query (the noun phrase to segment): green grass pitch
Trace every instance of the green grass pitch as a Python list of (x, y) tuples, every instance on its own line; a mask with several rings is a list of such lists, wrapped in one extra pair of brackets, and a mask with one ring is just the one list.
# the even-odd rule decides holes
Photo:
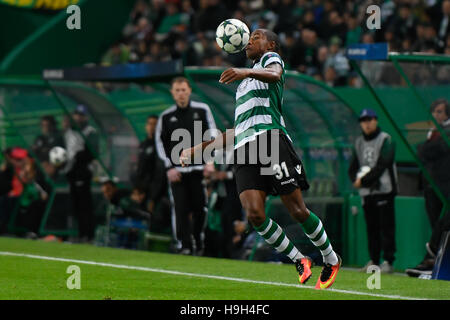
[[(297, 274), (293, 265), (286, 265), (167, 254), (61, 243), (51, 243), (11, 238), (0, 238), (0, 300), (33, 299), (51, 300), (56, 299), (85, 300), (120, 299), (185, 300), (303, 300), (337, 299), (341, 300), (374, 299), (450, 299), (450, 281), (412, 279), (402, 275), (381, 275), (381, 289), (367, 289), (367, 280), (370, 274), (345, 269), (345, 264), (331, 290), (316, 290), (312, 288), (320, 273), (321, 267), (314, 267), (312, 277), (306, 286), (300, 286), (297, 281)], [(67, 280), (72, 275), (66, 272), (69, 265), (77, 265), (80, 269), (80, 289), (67, 289)]]

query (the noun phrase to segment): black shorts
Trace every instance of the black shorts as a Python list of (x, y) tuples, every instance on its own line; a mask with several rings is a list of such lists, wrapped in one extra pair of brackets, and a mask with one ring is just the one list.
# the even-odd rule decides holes
[[(261, 190), (272, 195), (283, 195), (290, 194), (298, 188), (302, 190), (307, 190), (309, 186), (303, 165), (299, 157), (296, 153), (289, 138), (284, 134), (276, 130), (270, 130), (260, 135), (253, 141), (249, 142), (235, 150), (235, 158), (234, 173), (236, 180), (238, 194), (246, 190)], [(268, 163), (267, 159), (264, 157), (255, 156), (255, 150), (260, 150), (261, 144), (267, 144), (269, 150), (266, 154), (270, 155), (272, 160)], [(272, 157), (277, 150), (279, 155), (278, 157)], [(245, 161), (242, 161), (242, 155), (245, 155)], [(275, 144), (279, 144), (277, 149)], [(257, 158), (255, 163), (255, 157)]]

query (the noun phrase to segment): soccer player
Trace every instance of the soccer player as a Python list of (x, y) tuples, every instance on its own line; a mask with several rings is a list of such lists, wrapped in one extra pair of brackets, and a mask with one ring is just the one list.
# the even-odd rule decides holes
[[(237, 90), (234, 129), (228, 130), (216, 139), (197, 145), (192, 148), (183, 150), (180, 159), (183, 165), (188, 165), (194, 157), (208, 146), (219, 149), (234, 140), (235, 157), (242, 153), (248, 161), (252, 157), (255, 144), (262, 148), (265, 140), (271, 155), (278, 150), (279, 162), (268, 166), (259, 158), (254, 165), (249, 162), (235, 164), (234, 168), (238, 192), (240, 200), (249, 220), (260, 235), (279, 252), (285, 254), (295, 263), (299, 276), (299, 283), (304, 284), (311, 276), (311, 259), (303, 255), (287, 237), (281, 227), (274, 221), (265, 215), (265, 201), (268, 194), (278, 194), (294, 219), (299, 222), (303, 230), (313, 243), (322, 253), (324, 265), (316, 285), (318, 289), (328, 288), (333, 284), (341, 264), (341, 258), (334, 252), (320, 219), (305, 206), (301, 192), (309, 187), (302, 163), (293, 148), (291, 140), (286, 130), (282, 114), (282, 106), (285, 77), (284, 63), (278, 52), (280, 47), (278, 36), (269, 30), (257, 29), (252, 33), (246, 49), (246, 56), (254, 62), (253, 68), (229, 68), (222, 73), (219, 82), (227, 84), (236, 81), (242, 80)], [(272, 169), (272, 175), (261, 174), (263, 169)]]

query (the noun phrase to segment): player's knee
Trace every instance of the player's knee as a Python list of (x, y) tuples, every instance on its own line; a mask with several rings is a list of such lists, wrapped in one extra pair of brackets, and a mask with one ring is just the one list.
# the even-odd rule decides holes
[(304, 205), (302, 206), (297, 206), (291, 211), (291, 215), (299, 222), (302, 223), (307, 220), (310, 215), (310, 213), (308, 209)]
[(247, 217), (250, 222), (253, 226), (259, 226), (264, 222), (265, 218), (264, 210), (261, 210), (261, 208), (253, 207), (248, 207), (250, 208), (246, 208)]

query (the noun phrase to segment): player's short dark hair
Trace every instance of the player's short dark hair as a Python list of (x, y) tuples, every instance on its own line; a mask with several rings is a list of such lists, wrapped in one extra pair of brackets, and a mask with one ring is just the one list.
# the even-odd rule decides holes
[(445, 99), (443, 98), (441, 98), (434, 101), (433, 102), (430, 108), (432, 113), (436, 108), (436, 107), (442, 104), (445, 106), (445, 112), (448, 118), (449, 116), (450, 118), (450, 106), (449, 102)]
[(173, 78), (170, 83), (171, 89), (173, 86), (173, 84), (178, 83), (183, 83), (183, 82), (187, 83), (190, 88), (191, 88), (190, 82), (189, 81), (186, 77), (180, 76)]
[(147, 118), (147, 121), (151, 119), (158, 119), (159, 117), (158, 116), (154, 114), (150, 114)]
[(270, 42), (274, 41), (275, 43), (274, 51), (277, 53), (280, 53), (281, 47), (281, 43), (279, 38), (277, 34), (270, 30), (265, 29), (261, 29), (263, 30), (267, 40)]

